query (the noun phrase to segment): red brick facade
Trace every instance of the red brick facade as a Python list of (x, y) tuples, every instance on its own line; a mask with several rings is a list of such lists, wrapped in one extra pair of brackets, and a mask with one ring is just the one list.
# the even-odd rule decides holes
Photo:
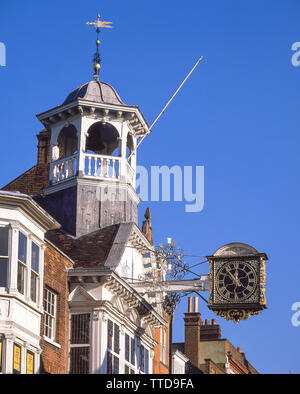
[(221, 368), (210, 359), (205, 359), (205, 371), (204, 369), (205, 374), (225, 374), (225, 373), (224, 369)]
[[(154, 349), (153, 368), (153, 374), (169, 374), (170, 360), (170, 325), (171, 317), (168, 313), (164, 312), (164, 318), (168, 323), (164, 326), (160, 328), (155, 328), (154, 331), (154, 339), (158, 342), (158, 346), (157, 344)], [(165, 329), (166, 335), (166, 363), (163, 363), (161, 359), (161, 353), (163, 344), (161, 342), (161, 331)]]
[(22, 193), (30, 195), (39, 194), (43, 195), (43, 189), (49, 185), (49, 174), (50, 152), (50, 134), (47, 130), (43, 130), (40, 134), (37, 135), (38, 141), (38, 157), (37, 164), (1, 189), (8, 191), (18, 191)]
[(211, 323), (207, 318), (204, 323), (198, 310), (198, 302), (197, 297), (194, 297), (194, 310), (192, 307), (192, 297), (189, 297), (189, 306), (188, 313), (185, 313), (185, 343), (175, 344), (177, 348), (181, 349), (191, 362), (199, 371), (195, 373), (216, 374), (234, 373), (235, 374), (258, 374), (256, 370), (247, 360), (244, 353), (240, 352), (240, 348), (236, 348), (226, 339), (221, 339), (221, 327), (216, 324), (216, 320), (212, 319)]
[(41, 332), (41, 347), (43, 350), (41, 356), (41, 373), (60, 374), (64, 374), (68, 373), (68, 352), (69, 330), (68, 288), (67, 277), (67, 269), (72, 266), (72, 262), (57, 249), (47, 242), (46, 243), (44, 262), (44, 292), (46, 287), (53, 291), (57, 294), (57, 311), (55, 343), (53, 344), (43, 339), (44, 337), (44, 316), (42, 317)]

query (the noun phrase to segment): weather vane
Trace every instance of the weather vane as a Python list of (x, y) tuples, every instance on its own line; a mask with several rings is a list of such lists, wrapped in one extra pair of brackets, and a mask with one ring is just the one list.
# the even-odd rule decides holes
[(111, 23), (112, 25), (112, 22), (106, 21), (101, 21), (100, 18), (100, 14), (98, 14), (97, 19), (95, 22), (86, 22), (86, 24), (93, 25), (96, 27), (97, 38), (96, 43), (96, 52), (93, 59), (94, 64), (93, 66), (94, 72), (95, 70), (94, 76), (95, 80), (99, 80), (99, 72), (101, 67), (100, 64), (101, 60), (99, 50), (100, 41), (99, 38), (100, 28), (112, 28)]

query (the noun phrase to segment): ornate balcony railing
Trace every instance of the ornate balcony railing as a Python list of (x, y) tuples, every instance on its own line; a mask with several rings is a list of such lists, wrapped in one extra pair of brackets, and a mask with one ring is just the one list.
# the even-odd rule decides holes
[(121, 181), (122, 179), (129, 183), (135, 188), (135, 172), (127, 161), (127, 160), (124, 161), (122, 167), (122, 158), (114, 156), (92, 154), (88, 153), (83, 153), (82, 159), (80, 159), (80, 164), (78, 154), (55, 161), (50, 164), (50, 179), (52, 185), (73, 178), (79, 174), (85, 178), (91, 178), (100, 179)]
[(127, 182), (134, 186), (135, 186), (135, 172), (130, 165), (126, 159), (126, 176)]
[(119, 179), (120, 162), (121, 158), (119, 157), (102, 155), (90, 154), (84, 154), (84, 175), (93, 177), (109, 179)]
[(78, 158), (77, 154), (69, 157), (61, 159), (51, 163), (50, 166), (50, 179), (53, 185), (54, 184), (64, 180), (72, 178), (76, 175), (77, 167), (77, 162)]

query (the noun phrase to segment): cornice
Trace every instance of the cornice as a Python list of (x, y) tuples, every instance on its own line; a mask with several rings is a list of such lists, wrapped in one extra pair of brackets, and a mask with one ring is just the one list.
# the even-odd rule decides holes
[(28, 215), (31, 220), (37, 223), (42, 227), (44, 231), (60, 228), (60, 224), (42, 208), (29, 196), (21, 193), (13, 192), (0, 191), (0, 204), (7, 208), (11, 209), (15, 209), (19, 210)]

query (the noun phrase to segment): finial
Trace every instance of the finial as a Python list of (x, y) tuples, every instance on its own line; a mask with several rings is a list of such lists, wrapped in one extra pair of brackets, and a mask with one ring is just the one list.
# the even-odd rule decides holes
[(99, 50), (100, 41), (99, 38), (100, 28), (112, 28), (111, 24), (113, 23), (111, 22), (105, 21), (101, 21), (100, 18), (100, 14), (97, 15), (97, 20), (94, 22), (86, 22), (86, 24), (93, 25), (96, 27), (97, 38), (96, 43), (96, 52), (93, 58), (94, 79), (98, 81), (99, 79), (99, 73), (101, 66), (100, 67), (101, 60)]
[(151, 215), (149, 207), (146, 209), (146, 211), (144, 216), (147, 220), (151, 219)]
[(148, 207), (144, 216), (146, 220), (142, 222), (142, 232), (146, 237), (151, 244), (153, 244), (152, 233), (152, 227), (150, 219), (151, 219), (150, 209)]

